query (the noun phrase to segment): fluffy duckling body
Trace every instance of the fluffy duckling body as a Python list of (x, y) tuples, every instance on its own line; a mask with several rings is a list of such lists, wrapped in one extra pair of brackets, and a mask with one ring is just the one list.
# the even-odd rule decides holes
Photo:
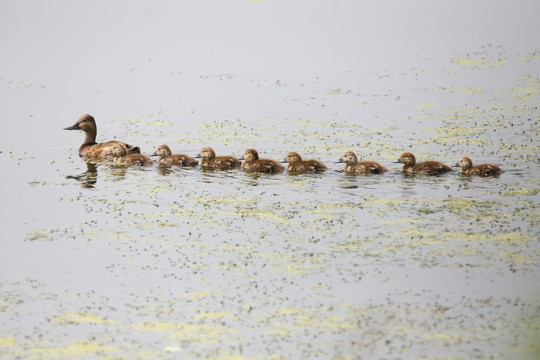
[(214, 149), (210, 147), (203, 147), (198, 157), (202, 158), (199, 163), (199, 166), (204, 169), (215, 170), (227, 170), (240, 167), (242, 162), (234, 156), (216, 156)]
[(260, 172), (271, 173), (280, 172), (284, 170), (284, 166), (278, 162), (274, 160), (268, 159), (260, 159), (257, 150), (253, 149), (247, 149), (244, 154), (241, 160), (244, 160), (241, 166), (244, 171), (256, 172)]
[(324, 164), (317, 160), (302, 160), (301, 155), (297, 152), (289, 152), (286, 157), (286, 162), (289, 164), (285, 167), (287, 171), (300, 173), (309, 172), (322, 172), (328, 169)]
[(148, 156), (141, 154), (129, 154), (127, 149), (125, 145), (121, 143), (117, 143), (112, 145), (111, 150), (107, 155), (113, 155), (114, 159), (113, 162), (129, 165), (149, 166), (153, 164), (153, 162)]
[(116, 140), (100, 143), (96, 143), (97, 127), (95, 120), (91, 115), (86, 114), (81, 116), (75, 124), (69, 127), (64, 128), (64, 130), (82, 130), (85, 134), (85, 139), (79, 150), (79, 156), (86, 157), (92, 159), (101, 159), (106, 158), (106, 154), (110, 152), (114, 144), (123, 144), (129, 153), (140, 153), (140, 148), (137, 146), (133, 146)]
[(386, 167), (379, 163), (374, 161), (358, 161), (357, 155), (352, 151), (347, 151), (341, 157), (338, 162), (342, 163), (346, 163), (344, 171), (349, 174), (381, 174), (388, 171)]
[(161, 164), (165, 166), (179, 165), (180, 166), (196, 166), (199, 162), (189, 155), (181, 154), (172, 154), (170, 147), (164, 144), (157, 147), (156, 152), (151, 156), (158, 156), (160, 157), (158, 161)]
[(489, 176), (499, 176), (502, 172), (501, 168), (496, 165), (492, 164), (482, 164), (474, 166), (472, 160), (468, 157), (463, 157), (454, 165), (461, 168), (460, 173), (467, 175), (473, 175), (486, 177)]
[(450, 167), (440, 162), (434, 161), (429, 161), (417, 163), (414, 155), (409, 152), (404, 152), (396, 162), (397, 163), (403, 163), (404, 165), (402, 169), (403, 173), (418, 173), (418, 172), (430, 175), (442, 174), (448, 172), (452, 170)]

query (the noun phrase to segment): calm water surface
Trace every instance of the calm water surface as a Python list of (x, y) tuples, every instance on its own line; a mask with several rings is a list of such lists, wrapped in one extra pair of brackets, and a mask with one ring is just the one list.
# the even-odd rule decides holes
[[(196, 5), (130, 3), (126, 5), (58, 3), (52, 8), (39, 3), (6, 3), (1, 5), (4, 53), (0, 68), (1, 115), (4, 129), (0, 136), (2, 250), (0, 254), (0, 358), (212, 359), (385, 359), (418, 358), (537, 359), (540, 355), (539, 133), (540, 51), (531, 34), (538, 34), (539, 5), (531, 1), (515, 6), (502, 2), (477, 3), (459, 2), (441, 9), (416, 0), (405, 9), (396, 3), (290, 3), (270, 1)], [(140, 146), (148, 155), (165, 142), (176, 152), (196, 155), (203, 146), (212, 145), (218, 154), (242, 155), (245, 148), (256, 147), (262, 156), (280, 160), (293, 150), (326, 163), (330, 169), (324, 174), (248, 174), (239, 170), (218, 172), (179, 168), (130, 168), (85, 161), (76, 155), (84, 134), (61, 130), (86, 112), (96, 116), (99, 140), (121, 139)], [(419, 160), (438, 160), (451, 165), (467, 154), (475, 163), (494, 162), (505, 171), (497, 178), (465, 177), (455, 172), (440, 176), (404, 176), (394, 162), (403, 151), (413, 151)], [(345, 150), (355, 150), (362, 159), (381, 161), (391, 171), (381, 176), (347, 176), (336, 161)]]

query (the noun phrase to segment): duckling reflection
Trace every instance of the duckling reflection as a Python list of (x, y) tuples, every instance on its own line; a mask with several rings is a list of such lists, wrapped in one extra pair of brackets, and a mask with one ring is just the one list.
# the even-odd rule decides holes
[(327, 171), (327, 167), (324, 164), (317, 160), (302, 160), (301, 155), (297, 152), (289, 152), (286, 157), (285, 163), (287, 162), (286, 170), (293, 173), (319, 172)]
[(241, 166), (244, 171), (251, 172), (274, 173), (283, 171), (284, 167), (278, 162), (274, 160), (270, 159), (259, 159), (259, 156), (257, 150), (251, 148), (246, 150), (243, 156), (240, 160), (244, 160)]
[(79, 175), (70, 175), (65, 177), (68, 179), (74, 179), (80, 182), (81, 187), (86, 188), (93, 188), (97, 182), (98, 173), (97, 170), (97, 163), (90, 161), (86, 161), (87, 170)]
[(148, 156), (140, 154), (128, 154), (128, 150), (124, 144), (118, 143), (112, 145), (111, 149), (112, 150), (105, 155), (114, 155), (114, 162), (122, 164), (129, 165), (148, 166), (153, 165), (153, 162)]
[(472, 160), (468, 157), (462, 157), (453, 167), (461, 167), (460, 173), (466, 175), (472, 175), (485, 177), (490, 176), (498, 176), (503, 172), (499, 166), (492, 164), (482, 164), (474, 166)]
[(106, 154), (112, 150), (112, 145), (117, 144), (123, 144), (126, 148), (128, 153), (140, 153), (140, 148), (137, 146), (133, 146), (126, 143), (114, 140), (101, 143), (96, 143), (97, 127), (94, 117), (86, 113), (85, 115), (81, 116), (75, 124), (69, 127), (64, 128), (64, 130), (82, 130), (85, 134), (85, 139), (79, 150), (79, 156), (91, 159), (106, 159)]
[(395, 163), (403, 163), (404, 165), (402, 171), (409, 174), (414, 173), (423, 173), (429, 175), (433, 175), (442, 174), (448, 172), (452, 170), (449, 166), (437, 161), (428, 161), (417, 163), (414, 155), (410, 152), (403, 152), (400, 157)]
[(213, 170), (228, 170), (240, 167), (241, 165), (241, 161), (235, 157), (226, 155), (222, 156), (216, 156), (214, 149), (210, 147), (205, 147), (201, 149), (200, 154), (196, 157), (201, 159), (199, 165), (202, 169)]
[(337, 162), (346, 164), (344, 171), (348, 174), (382, 174), (387, 172), (387, 168), (381, 164), (377, 162), (373, 161), (358, 161), (358, 158), (355, 152), (351, 151), (346, 151), (342, 156)]
[(150, 156), (158, 156), (160, 157), (158, 161), (160, 165), (167, 166), (177, 165), (180, 166), (196, 166), (199, 162), (189, 155), (183, 154), (172, 154), (170, 147), (164, 144), (159, 146), (158, 146), (155, 153)]

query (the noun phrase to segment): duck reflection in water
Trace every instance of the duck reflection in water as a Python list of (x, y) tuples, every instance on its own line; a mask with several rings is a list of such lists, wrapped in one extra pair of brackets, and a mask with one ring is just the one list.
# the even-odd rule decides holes
[(79, 175), (70, 175), (65, 177), (68, 179), (74, 179), (80, 182), (82, 188), (93, 188), (97, 181), (98, 173), (97, 168), (97, 164), (92, 161), (86, 161), (87, 170)]

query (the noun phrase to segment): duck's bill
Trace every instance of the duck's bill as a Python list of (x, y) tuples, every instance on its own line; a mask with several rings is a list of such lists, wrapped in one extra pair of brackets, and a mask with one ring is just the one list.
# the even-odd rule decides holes
[(79, 123), (77, 123), (72, 126), (64, 128), (64, 130), (80, 130), (80, 128)]

